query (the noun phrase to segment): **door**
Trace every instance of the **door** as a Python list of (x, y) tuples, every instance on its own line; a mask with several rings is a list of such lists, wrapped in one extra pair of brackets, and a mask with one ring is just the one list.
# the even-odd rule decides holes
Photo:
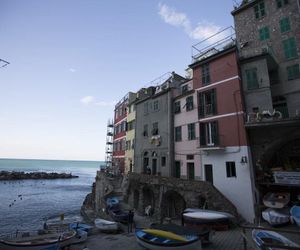
[(213, 166), (210, 164), (206, 164), (205, 166), (204, 164), (205, 174), (205, 180), (213, 184)]
[(194, 163), (187, 163), (187, 169), (188, 179), (190, 180), (194, 180), (195, 178)]
[(147, 168), (149, 165), (149, 159), (150, 158), (146, 157), (143, 159), (143, 173), (146, 174), (147, 172)]
[(175, 161), (175, 176), (176, 178), (180, 178), (181, 172), (180, 165), (180, 161)]
[(152, 174), (155, 175), (156, 175), (157, 171), (157, 159), (152, 159)]

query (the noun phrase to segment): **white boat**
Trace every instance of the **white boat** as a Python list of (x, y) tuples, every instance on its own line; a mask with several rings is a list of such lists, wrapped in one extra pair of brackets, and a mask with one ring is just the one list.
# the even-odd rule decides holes
[(270, 225), (275, 226), (277, 226), (285, 224), (289, 222), (290, 221), (290, 217), (289, 210), (284, 208), (283, 209), (279, 209), (269, 208), (262, 212), (262, 218), (267, 221)]
[(263, 198), (263, 202), (266, 207), (273, 208), (282, 208), (286, 206), (289, 203), (290, 199), (290, 194), (288, 193), (276, 193), (268, 192)]
[(51, 231), (39, 230), (40, 231), (23, 232), (17, 231), (16, 233), (9, 235), (0, 240), (0, 249), (3, 250), (57, 250), (62, 247), (69, 245), (72, 239), (76, 235), (76, 231), (73, 230), (64, 232), (55, 232)]
[(175, 249), (184, 250), (202, 250), (201, 241), (198, 236), (194, 235), (178, 235), (171, 232), (161, 230), (151, 229), (143, 229), (141, 230), (135, 230), (135, 234), (138, 244), (150, 250), (171, 250)]
[(272, 231), (262, 230), (258, 230), (256, 229), (252, 231), (252, 237), (259, 249), (268, 250), (278, 250), (283, 248), (265, 247), (265, 244), (270, 244), (280, 246), (280, 245), (284, 246), (288, 246), (298, 248), (300, 247), (299, 245), (291, 241), (282, 235)]
[(118, 231), (119, 227), (117, 222), (113, 221), (103, 220), (105, 219), (96, 218), (94, 222), (96, 227), (99, 229), (101, 230), (99, 231), (106, 232), (114, 232)]
[(182, 215), (182, 220), (184, 224), (185, 225), (189, 227), (203, 227), (203, 226), (212, 228), (216, 230), (222, 230), (227, 229), (231, 221), (231, 220), (235, 217), (228, 213), (209, 210), (198, 209), (192, 208), (187, 208)]

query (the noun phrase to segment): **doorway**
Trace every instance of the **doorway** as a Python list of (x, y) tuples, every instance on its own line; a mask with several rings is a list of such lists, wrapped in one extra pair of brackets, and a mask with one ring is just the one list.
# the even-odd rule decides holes
[(210, 164), (206, 164), (204, 165), (205, 173), (205, 180), (213, 184), (213, 166)]

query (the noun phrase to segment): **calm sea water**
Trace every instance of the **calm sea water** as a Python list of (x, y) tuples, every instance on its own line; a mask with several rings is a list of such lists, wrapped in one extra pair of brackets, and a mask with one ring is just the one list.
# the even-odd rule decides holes
[(19, 230), (37, 229), (41, 228), (46, 219), (51, 221), (59, 220), (59, 215), (64, 214), (66, 220), (80, 220), (80, 208), (86, 195), (91, 192), (91, 188), (96, 176), (96, 172), (99, 168), (101, 162), (83, 161), (69, 161), (47, 160), (27, 160), (5, 159), (0, 159), (0, 170), (29, 172), (34, 171), (57, 172), (64, 172), (79, 176), (79, 178), (69, 179), (41, 180), (28, 180), (0, 181), (0, 234)]

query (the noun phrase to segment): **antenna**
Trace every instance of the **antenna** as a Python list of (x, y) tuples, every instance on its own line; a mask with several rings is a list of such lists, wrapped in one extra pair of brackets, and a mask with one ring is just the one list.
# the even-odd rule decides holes
[(4, 65), (0, 65), (0, 68), (6, 67), (9, 63), (10, 65), (10, 63), (2, 59), (0, 59), (0, 63)]

